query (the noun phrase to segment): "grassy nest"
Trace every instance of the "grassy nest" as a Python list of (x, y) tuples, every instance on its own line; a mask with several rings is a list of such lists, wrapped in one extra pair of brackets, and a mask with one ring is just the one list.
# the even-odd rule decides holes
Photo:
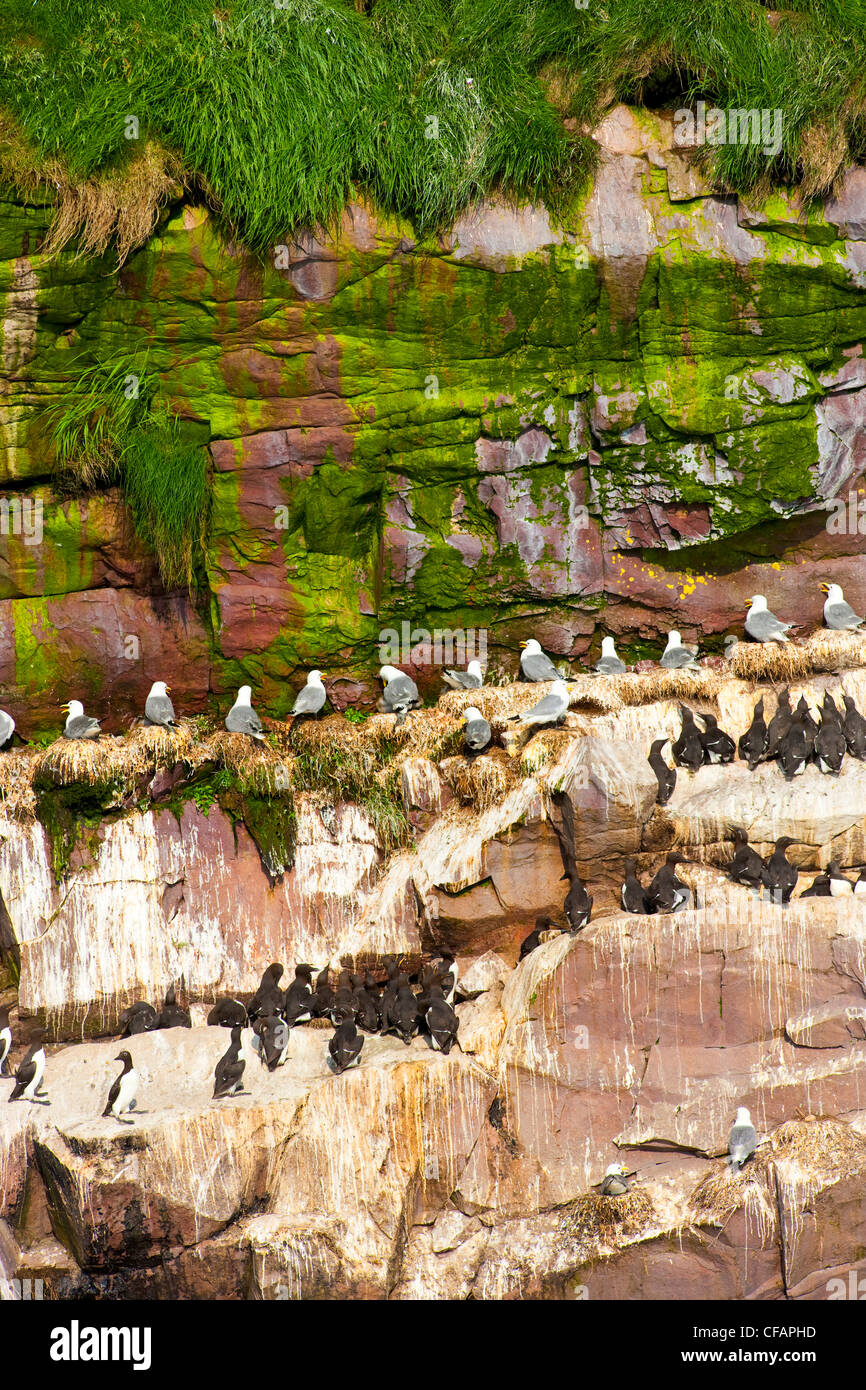
[(441, 771), (446, 782), (460, 802), (480, 813), (501, 802), (511, 789), (517, 784), (518, 778), (513, 761), (497, 749), (487, 755), (476, 759), (455, 757), (444, 760), (441, 765)]
[(820, 629), (801, 642), (775, 643), (740, 642), (733, 646), (730, 651), (731, 673), (738, 678), (754, 682), (790, 682), (796, 678), (818, 673), (834, 673), (866, 664), (866, 636), (855, 633), (846, 633)]
[(656, 1213), (651, 1199), (645, 1191), (634, 1189), (617, 1198), (593, 1193), (578, 1197), (564, 1212), (561, 1224), (562, 1234), (582, 1244), (615, 1249), (621, 1245), (645, 1233), (652, 1227)]
[(754, 1203), (772, 1221), (776, 1203), (774, 1170), (782, 1170), (804, 1183), (819, 1186), (835, 1181), (845, 1173), (866, 1169), (866, 1139), (845, 1123), (832, 1117), (808, 1116), (783, 1123), (772, 1133), (768, 1144), (762, 1146), (740, 1173), (732, 1174), (726, 1161), (715, 1167), (700, 1181), (691, 1194), (688, 1203), (692, 1220), (722, 1225), (741, 1206)]
[(36, 811), (36, 799), (33, 787), (33, 757), (29, 751), (21, 749), (0, 754), (0, 811), (11, 818), (24, 820), (32, 819)]

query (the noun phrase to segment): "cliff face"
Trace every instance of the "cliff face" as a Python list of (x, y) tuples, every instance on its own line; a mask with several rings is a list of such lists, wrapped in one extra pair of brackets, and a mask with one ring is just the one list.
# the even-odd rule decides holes
[[(849, 757), (837, 779), (812, 769), (788, 784), (774, 765), (711, 767), (680, 777), (671, 803), (659, 809), (645, 746), (680, 723), (674, 698), (649, 698), (641, 676), (575, 686), (566, 726), (470, 766), (461, 757), (404, 756), (401, 793), (416, 830), (413, 849), (387, 854), (363, 810), (319, 795), (299, 799), (294, 863), (276, 882), (266, 877), (252, 839), (218, 807), (172, 809), (157, 800), (91, 827), (56, 883), (44, 827), (25, 815), (2, 824), (0, 891), (20, 965), (20, 1026), (38, 1014), (67, 1045), (49, 1055), (48, 1106), (0, 1105), (0, 1250), (5, 1270), (81, 1296), (465, 1298), (828, 1298), (865, 1256), (861, 1190), (866, 1167), (866, 899), (796, 899), (785, 908), (731, 884), (723, 873), (732, 825), (744, 825), (759, 851), (789, 833), (802, 889), (831, 857), (849, 868), (866, 860), (865, 767)], [(221, 992), (251, 992), (268, 960), (370, 964), (398, 952), (409, 965), (446, 943), (459, 953), (461, 1046), (444, 1059), (419, 1039), (366, 1038), (361, 1067), (335, 1079), (326, 1069), (327, 1030), (294, 1028), (285, 1067), (270, 1075), (248, 1054), (245, 1097), (211, 1103), (209, 1078), (228, 1041), (224, 1030), (202, 1027), (208, 1001)], [(196, 1025), (131, 1040), (143, 1087), (133, 1127), (100, 1118), (118, 1044), (79, 1039), (112, 1028), (123, 1004), (184, 977)], [(596, 902), (590, 927), (549, 940), (517, 964), (519, 944), (540, 912), (560, 918), (564, 888), (551, 793), (559, 789), (573, 802), (580, 870)], [(645, 877), (674, 844), (682, 848), (697, 907), (671, 916), (627, 916), (618, 902), (625, 856), (634, 854)], [(758, 693), (773, 713), (774, 691), (711, 669), (665, 677), (669, 692), (713, 713), (735, 737), (746, 729)], [(863, 639), (837, 639), (839, 675), (814, 673), (792, 685), (817, 710), (825, 690), (866, 702)], [(749, 1105), (762, 1144), (741, 1178), (727, 1177), (724, 1156), (733, 1112)], [(632, 1196), (617, 1205), (592, 1190), (616, 1156), (637, 1172)], [(496, 723), (538, 693), (487, 687), (472, 696)], [(468, 696), (454, 694), (408, 723), (453, 722)]]
[[(57, 724), (56, 705), (74, 687), (120, 720), (139, 705), (155, 673), (171, 683), (179, 706), (197, 711), (245, 678), (257, 688), (262, 708), (281, 716), (291, 700), (286, 678), (313, 664), (325, 670), (335, 704), (369, 701), (382, 631), (407, 625), (411, 646), (436, 631), (485, 631), (490, 661), (506, 659), (529, 629), (557, 654), (582, 657), (600, 625), (634, 656), (645, 654), (669, 625), (719, 645), (756, 589), (783, 599), (791, 614), (819, 617), (818, 578), (837, 578), (855, 603), (865, 603), (856, 512), (866, 406), (863, 171), (852, 170), (838, 199), (808, 212), (779, 192), (760, 209), (709, 190), (674, 140), (670, 119), (617, 107), (596, 133), (602, 160), (591, 191), (555, 227), (544, 208), (482, 206), (438, 240), (415, 242), (410, 229), (354, 206), (331, 238), (301, 237), (261, 263), (222, 239), (204, 208), (178, 205), (149, 243), (123, 266), (39, 254), (51, 209), (2, 204), (3, 374), (0, 383), (4, 496), (42, 504), (44, 543), (31, 545), (25, 522), (2, 549), (0, 679), (26, 733)], [(72, 363), (144, 348), (191, 440), (210, 445), (212, 473), (201, 604), (161, 591), (153, 556), (133, 538), (118, 495), (55, 496), (47, 409), (66, 401)], [(827, 500), (854, 497), (844, 521), (828, 526)]]

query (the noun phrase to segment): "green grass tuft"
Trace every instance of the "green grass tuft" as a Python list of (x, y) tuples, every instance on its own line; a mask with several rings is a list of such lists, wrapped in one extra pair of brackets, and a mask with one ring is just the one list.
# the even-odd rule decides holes
[(137, 536), (155, 553), (163, 582), (168, 589), (194, 586), (196, 569), (201, 554), (208, 501), (208, 451), (183, 440), (177, 419), (165, 404), (155, 399), (156, 381), (139, 357), (126, 356), (96, 363), (85, 369), (70, 389), (69, 398), (54, 416), (53, 435), (60, 483), (88, 489), (109, 484), (121, 485)]

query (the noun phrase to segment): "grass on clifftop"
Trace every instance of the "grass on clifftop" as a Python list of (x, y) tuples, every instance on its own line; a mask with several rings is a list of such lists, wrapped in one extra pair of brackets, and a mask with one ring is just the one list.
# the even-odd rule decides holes
[(156, 381), (134, 357), (113, 358), (110, 363), (97, 362), (84, 370), (73, 387), (67, 402), (55, 418), (53, 432), (58, 474), (87, 489), (106, 484), (121, 484), (137, 535), (155, 555), (163, 582), (168, 590), (184, 586), (192, 590), (203, 533), (208, 499), (206, 449), (183, 441), (176, 416), (155, 397)]
[(773, 10), (756, 0), (592, 0), (584, 10), (565, 0), (235, 0), (215, 8), (210, 0), (110, 0), (95, 7), (89, 0), (0, 0), (0, 106), (13, 118), (0, 159), (0, 173), (32, 195), (48, 193), (59, 202), (53, 245), (77, 235), (87, 249), (100, 250), (113, 235), (121, 256), (150, 233), (160, 206), (187, 186), (217, 204), (228, 226), (264, 255), (298, 226), (331, 224), (353, 192), (365, 192), (382, 208), (407, 216), (423, 234), (448, 223), (470, 202), (495, 190), (522, 201), (543, 199), (556, 211), (590, 170), (594, 153), (586, 134), (615, 100), (674, 108), (703, 99), (720, 107), (782, 112), (781, 149), (772, 160), (756, 144), (724, 144), (704, 150), (717, 176), (736, 189), (797, 180), (808, 193), (825, 193), (850, 160), (866, 154), (866, 14), (860, 0), (793, 0)]

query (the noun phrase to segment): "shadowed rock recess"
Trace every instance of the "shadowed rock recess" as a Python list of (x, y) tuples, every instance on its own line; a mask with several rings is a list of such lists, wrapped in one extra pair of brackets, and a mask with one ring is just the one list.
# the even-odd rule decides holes
[[(816, 714), (825, 691), (866, 711), (866, 639), (852, 633), (798, 652), (787, 673), (742, 644), (720, 657), (755, 591), (787, 620), (817, 626), (826, 578), (862, 613), (866, 592), (857, 510), (866, 458), (866, 184), (855, 168), (833, 201), (807, 208), (781, 191), (755, 206), (711, 189), (673, 138), (671, 118), (617, 106), (595, 133), (601, 160), (590, 189), (555, 223), (545, 208), (484, 204), (429, 240), (357, 203), (332, 235), (300, 236), (268, 262), (227, 241), (206, 207), (177, 201), (126, 263), (40, 253), (52, 208), (0, 201), (0, 428), (4, 498), (42, 503), (42, 543), (10, 523), (0, 548), (0, 690), (28, 744), (0, 755), (0, 1001), (11, 1000), (16, 1062), (36, 1025), (48, 1028), (47, 1104), (0, 1104), (0, 1281), (40, 1277), (58, 1297), (211, 1299), (826, 1299), (866, 1262), (866, 896), (801, 898), (815, 873), (835, 859), (852, 880), (866, 861), (866, 764), (847, 756), (838, 777), (734, 762), (683, 772), (664, 808), (646, 755), (654, 738), (677, 737), (682, 699), (739, 739), (761, 694), (770, 719), (784, 675)], [(209, 500), (192, 593), (168, 590), (118, 488), (72, 491), (57, 478), (51, 422), (82, 365), (143, 349), (187, 441), (209, 450)], [(366, 1037), (360, 1067), (332, 1076), (322, 1028), (292, 1028), (286, 1064), (270, 1074), (247, 1052), (244, 1095), (211, 1102), (213, 1070), (229, 1035), (204, 1023), (214, 998), (251, 995), (269, 961), (384, 971), (389, 956), (413, 970), (443, 947), (457, 953), (459, 1043), (444, 1057), (418, 1038)], [(489, 668), (513, 672), (518, 641), (536, 635), (556, 660), (594, 658), (606, 632), (630, 661), (659, 653), (669, 626), (719, 656), (694, 671), (573, 679), (565, 727), (517, 735), (508, 721), (550, 688), (488, 684), (408, 715), (346, 720), (341, 709), (375, 707), (380, 633), (409, 628), (487, 631)], [(194, 1024), (130, 1040), (141, 1089), (132, 1125), (100, 1117), (116, 1066), (118, 1016), (133, 999), (159, 1001), (173, 983), (190, 1005)], [(800, 883), (787, 907), (732, 884), (724, 872), (736, 826), (762, 855), (787, 834)], [(542, 913), (564, 926), (560, 792), (573, 805), (578, 869), (595, 902), (589, 927), (553, 935), (520, 962), (520, 945)], [(631, 916), (620, 908), (626, 858), (645, 882), (675, 847), (697, 905), (674, 915)], [(71, 695), (103, 718), (103, 739), (72, 756), (45, 740)], [(213, 727), (245, 680), (269, 732), (262, 748)], [(282, 722), (308, 667), (322, 668), (335, 714), (290, 728)], [(183, 724), (171, 732), (130, 727), (154, 679), (166, 680)], [(749, 1107), (760, 1146), (738, 1177), (727, 1172), (727, 1136), (738, 1106)], [(460, 713), (471, 703), (491, 722), (497, 747), (472, 763), (462, 755)], [(602, 1198), (597, 1185), (616, 1159), (636, 1174), (626, 1198)], [(441, 683), (422, 657), (401, 661), (431, 698)]]

